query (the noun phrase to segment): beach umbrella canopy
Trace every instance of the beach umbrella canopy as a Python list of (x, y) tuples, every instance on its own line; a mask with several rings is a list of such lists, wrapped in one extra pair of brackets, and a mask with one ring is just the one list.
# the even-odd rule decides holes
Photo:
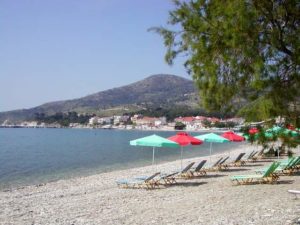
[(210, 144), (210, 160), (211, 162), (212, 147), (212, 143), (222, 143), (229, 142), (229, 140), (221, 136), (214, 133), (210, 133), (206, 134), (197, 136), (194, 137), (205, 142), (211, 143)]
[(286, 135), (289, 135), (293, 137), (295, 137), (299, 135), (299, 133), (297, 131), (288, 129), (286, 129), (282, 132)]
[(185, 132), (178, 132), (177, 134), (168, 138), (168, 139), (177, 143), (181, 146), (192, 145), (199, 145), (203, 143), (203, 141), (196, 138), (192, 136)]
[(274, 137), (274, 134), (272, 132), (268, 131), (267, 131), (263, 133), (265, 134), (264, 135), (265, 137), (270, 139)]
[(243, 134), (242, 136), (246, 139), (244, 140), (249, 140), (250, 136), (248, 134)]
[[(224, 133), (223, 132), (222, 137), (223, 137), (227, 139), (232, 142), (241, 142), (246, 140), (247, 139), (243, 136), (237, 134), (232, 131), (228, 131)], [(229, 151), (229, 156), (230, 154), (230, 149)]]
[(168, 138), (168, 139), (177, 143), (181, 146), (181, 169), (182, 167), (182, 158), (183, 150), (182, 146), (193, 145), (199, 145), (203, 143), (203, 141), (195, 138), (187, 133), (185, 132), (178, 132), (177, 134)]
[(199, 139), (205, 142), (212, 142), (210, 143), (215, 142), (220, 143), (229, 142), (229, 140), (221, 136), (214, 133), (210, 133), (206, 134), (197, 136), (194, 137), (198, 139)]
[(130, 141), (130, 145), (137, 146), (148, 146), (153, 148), (153, 152), (152, 165), (154, 164), (155, 150), (156, 147), (179, 147), (179, 145), (177, 143), (167, 139), (154, 134), (154, 135), (147, 136), (142, 138)]
[(235, 133), (231, 131), (230, 131), (223, 133), (221, 136), (233, 142), (240, 142), (245, 140), (245, 137), (238, 135)]
[(287, 129), (291, 130), (295, 130), (295, 128), (292, 124), (288, 124), (287, 127)]
[(277, 133), (283, 130), (283, 128), (278, 126), (275, 126), (271, 128), (266, 130), (268, 132), (273, 132)]
[(250, 128), (248, 132), (250, 133), (248, 134), (255, 134), (259, 132), (259, 130), (255, 127), (251, 127), (253, 128)]
[(281, 133), (285, 134), (286, 135), (290, 135), (288, 136), (295, 137), (299, 135), (299, 133), (297, 131), (283, 128), (278, 126), (268, 129), (264, 132), (263, 133), (265, 137), (270, 139), (274, 137), (274, 135)]

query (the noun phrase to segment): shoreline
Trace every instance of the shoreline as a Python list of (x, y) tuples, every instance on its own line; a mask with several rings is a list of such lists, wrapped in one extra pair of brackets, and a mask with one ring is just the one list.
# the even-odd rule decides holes
[(0, 124), (0, 129), (49, 129), (73, 129), (92, 130), (117, 130), (136, 131), (134, 130), (141, 131), (167, 131), (182, 132), (180, 131), (187, 132), (204, 132), (211, 133), (209, 132), (215, 133), (219, 133), (228, 131), (233, 130), (235, 130), (235, 128), (230, 128), (232, 129), (226, 128), (218, 128), (214, 127), (210, 128), (194, 129), (190, 129), (178, 130), (172, 127), (166, 128), (167, 127), (153, 128), (136, 128), (128, 129), (120, 127), (102, 128), (104, 127), (90, 127), (86, 126), (80, 127), (53, 127), (51, 126), (47, 127), (43, 127), (35, 126), (37, 127), (14, 125), (16, 126), (1, 126)]
[[(8, 191), (22, 189), (29, 186), (42, 186), (48, 183), (56, 182), (62, 180), (66, 180), (103, 174), (104, 173), (109, 173), (118, 172), (135, 169), (142, 169), (145, 167), (152, 167), (150, 160), (149, 162), (141, 163), (145, 165), (139, 165), (131, 164), (129, 167), (124, 165), (115, 167), (114, 168), (104, 169), (100, 167), (90, 168), (83, 168), (78, 171), (69, 171), (59, 172), (51, 174), (44, 174), (43, 176), (39, 175), (39, 179), (36, 181), (31, 181), (28, 183), (25, 182), (24, 184), (22, 180), (18, 180), (12, 181), (9, 185), (9, 183), (5, 186), (0, 187), (0, 192), (3, 191), (7, 192)], [(229, 152), (233, 152), (241, 146), (247, 145), (252, 146), (247, 143), (242, 143), (242, 142), (232, 148), (223, 150), (220, 152), (216, 152), (212, 154), (212, 158), (217, 157), (220, 155), (225, 155)], [(165, 164), (176, 164), (180, 165), (180, 159), (179, 158), (175, 159), (164, 159), (166, 160), (156, 159), (155, 165), (159, 166)], [(203, 158), (207, 158), (209, 163), (209, 153), (208, 149), (204, 149), (206, 155), (200, 156), (192, 156), (190, 157), (186, 156), (183, 158), (183, 162), (185, 161), (190, 162), (188, 161), (199, 160)], [(50, 176), (49, 180), (43, 181), (37, 181), (44, 177), (48, 177)], [(161, 160), (157, 164), (157, 160)]]
[(0, 126), (0, 129), (70, 129), (79, 130), (77, 129), (84, 130), (109, 130), (128, 131), (151, 131), (156, 132), (154, 131), (162, 132), (166, 131), (167, 132), (183, 132), (206, 133), (211, 133), (209, 132), (216, 133), (220, 133), (234, 130), (234, 128), (230, 129), (219, 128), (199, 129), (196, 130), (192, 129), (177, 130), (173, 128), (167, 129), (169, 128), (156, 128), (152, 129), (152, 128), (147, 129), (141, 128), (128, 129), (120, 128), (102, 128), (82, 127), (23, 127), (19, 126), (13, 127), (8, 127)]
[[(67, 180), (81, 178), (109, 173), (118, 173), (118, 172), (122, 173), (127, 171), (136, 170), (144, 170), (148, 171), (150, 167), (150, 172), (154, 167), (148, 162), (144, 165), (134, 165), (127, 168), (113, 168), (102, 170), (99, 168), (85, 168), (78, 172), (71, 171), (65, 172), (59, 172), (51, 175), (59, 174), (59, 178), (51, 178), (45, 182), (33, 181), (27, 184), (25, 182), (23, 185), (20, 179), (21, 184), (11, 184), (11, 187), (4, 187), (6, 186), (0, 187), (0, 192), (9, 192), (13, 190), (17, 190), (32, 186), (43, 186), (49, 183), (57, 182), (61, 180)], [(229, 153), (233, 155), (238, 154), (243, 150), (239, 150), (245, 146), (254, 150), (255, 146), (250, 145), (249, 143), (244, 143), (242, 142), (238, 145), (230, 149), (226, 149), (221, 152), (214, 153), (211, 155), (212, 161), (219, 157), (224, 156), (228, 156)], [(165, 169), (169, 166), (171, 166), (172, 170), (179, 170), (181, 162), (179, 158), (174, 160), (163, 160), (158, 163), (155, 163), (156, 169), (161, 167)], [(183, 165), (191, 161), (195, 161), (195, 163), (203, 159), (207, 159), (207, 164), (209, 164), (209, 160), (210, 156), (208, 151), (205, 148), (206, 155), (201, 156), (182, 158)], [(52, 174), (45, 174), (46, 177)], [(14, 183), (18, 183), (17, 179)], [(167, 170), (163, 172), (168, 172)], [(42, 175), (38, 177), (43, 177)]]
[[(186, 224), (196, 225), (201, 224), (216, 225), (233, 224), (270, 224), (274, 225), (291, 224), (293, 220), (299, 218), (300, 206), (300, 200), (295, 200), (286, 190), (291, 189), (300, 189), (300, 176), (285, 176), (281, 178), (279, 184), (270, 185), (264, 184), (237, 186), (233, 186), (228, 177), (239, 174), (253, 174), (254, 170), (271, 163), (263, 161), (249, 164), (239, 168), (233, 168), (229, 171), (219, 172), (209, 172), (205, 177), (189, 180), (182, 180), (176, 185), (155, 190), (135, 189), (123, 189), (117, 187), (116, 180), (120, 179), (152, 174), (157, 171), (166, 172), (180, 168), (180, 159), (154, 166), (147, 166), (109, 172), (86, 176), (60, 180), (39, 185), (26, 186), (21, 189), (16, 189), (4, 192), (0, 190), (0, 203), (3, 210), (0, 211), (0, 225), (47, 224), (74, 224), (79, 225), (106, 224), (110, 225), (127, 224), (173, 224), (177, 225)], [(240, 148), (231, 151), (232, 159), (240, 152), (250, 153), (255, 147), (244, 143)], [(192, 161), (197, 162), (204, 158), (208, 159), (209, 155), (205, 157), (197, 157), (183, 160), (183, 166)], [(227, 155), (227, 152), (211, 156), (213, 162), (221, 155)]]

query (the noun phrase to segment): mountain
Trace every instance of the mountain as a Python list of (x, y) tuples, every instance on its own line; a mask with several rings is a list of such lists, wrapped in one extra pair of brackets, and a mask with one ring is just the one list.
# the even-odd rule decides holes
[(15, 121), (33, 119), (36, 113), (43, 113), (46, 115), (51, 115), (60, 112), (69, 112), (74, 111), (80, 113), (94, 113), (100, 115), (109, 115), (127, 112), (133, 112), (150, 108), (160, 107), (161, 108), (170, 108), (178, 106), (190, 108), (199, 108), (198, 104), (199, 100), (197, 96), (193, 81), (174, 75), (158, 74), (128, 85), (103, 91), (77, 99), (52, 102), (41, 105), (33, 108), (10, 111), (0, 113), (0, 123), (6, 120)]

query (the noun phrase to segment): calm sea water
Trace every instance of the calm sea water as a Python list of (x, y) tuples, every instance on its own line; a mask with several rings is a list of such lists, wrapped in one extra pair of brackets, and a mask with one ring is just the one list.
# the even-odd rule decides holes
[[(134, 131), (112, 130), (72, 129), (3, 129), (0, 129), (0, 189), (13, 188), (24, 185), (35, 184), (66, 178), (86, 175), (147, 165), (151, 165), (152, 159), (152, 149), (147, 147), (137, 147), (129, 145), (129, 141), (135, 139), (150, 135), (154, 133), (153, 131)], [(164, 148), (156, 151), (155, 161), (158, 163), (175, 160), (180, 158), (180, 149), (168, 148)], [(198, 146), (190, 146), (184, 148), (184, 158), (188, 158), (198, 156), (209, 155), (209, 144), (205, 144)], [(227, 150), (239, 144), (235, 143), (216, 144), (213, 145), (214, 153)], [(155, 131), (155, 134), (165, 137), (168, 137), (175, 134), (175, 132), (159, 132)], [(200, 133), (191, 133), (196, 135)]]

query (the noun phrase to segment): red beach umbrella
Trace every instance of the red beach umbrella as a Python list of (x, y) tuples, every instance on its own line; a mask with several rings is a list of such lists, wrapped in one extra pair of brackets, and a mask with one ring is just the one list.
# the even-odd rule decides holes
[(199, 145), (203, 143), (204, 142), (200, 140), (195, 138), (187, 133), (185, 132), (178, 132), (177, 134), (168, 138), (168, 139), (177, 143), (182, 146), (191, 145), (189, 144), (194, 145)]
[(255, 134), (259, 132), (259, 130), (255, 127), (251, 128), (250, 128), (248, 132), (250, 133), (248, 134)]
[(246, 139), (242, 136), (238, 135), (231, 131), (230, 131), (223, 133), (221, 136), (233, 142), (240, 142), (245, 140)]
[(287, 124), (287, 129), (291, 130), (295, 130), (295, 127), (293, 125), (289, 124), (288, 126)]
[(168, 139), (177, 143), (181, 146), (181, 169), (182, 167), (182, 156), (183, 150), (182, 146), (193, 145), (199, 145), (203, 143), (204, 142), (198, 139), (197, 139), (185, 132), (178, 132), (177, 134), (168, 138)]

